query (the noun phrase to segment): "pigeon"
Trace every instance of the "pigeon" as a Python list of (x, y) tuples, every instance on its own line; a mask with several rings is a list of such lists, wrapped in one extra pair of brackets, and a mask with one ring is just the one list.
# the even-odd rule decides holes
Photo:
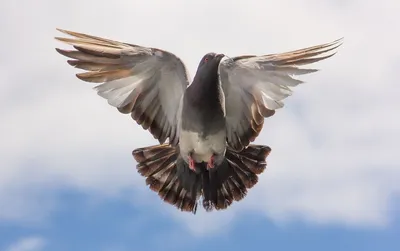
[(136, 123), (152, 134), (159, 144), (135, 149), (132, 154), (137, 163), (136, 169), (145, 179), (146, 185), (160, 196), (162, 200), (182, 211), (196, 213), (199, 201), (206, 211), (227, 209), (233, 202), (242, 200), (258, 181), (259, 176), (267, 168), (266, 160), (272, 149), (268, 146), (253, 144), (263, 128), (264, 119), (273, 116), (276, 110), (284, 106), (283, 100), (292, 94), (292, 89), (304, 82), (293, 77), (318, 71), (318, 69), (300, 67), (332, 57), (343, 42), (343, 38), (328, 43), (283, 53), (260, 55), (247, 55), (228, 57), (221, 53), (209, 52), (201, 58), (195, 76), (191, 80), (184, 64), (181, 59), (172, 53), (165, 50), (117, 41), (61, 29), (56, 29), (69, 37), (56, 37), (56, 39), (73, 47), (73, 51), (56, 48), (57, 52), (69, 58), (68, 62), (71, 66), (85, 71), (75, 75), (82, 81), (101, 84), (94, 87), (98, 95), (105, 99), (122, 114), (129, 114)]

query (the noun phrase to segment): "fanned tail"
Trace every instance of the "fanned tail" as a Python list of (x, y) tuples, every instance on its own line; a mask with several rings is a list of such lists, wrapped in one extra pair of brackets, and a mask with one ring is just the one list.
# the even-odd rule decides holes
[(167, 144), (158, 145), (135, 149), (132, 154), (137, 162), (137, 171), (146, 178), (146, 183), (153, 191), (157, 192), (161, 199), (183, 211), (191, 212), (195, 214), (197, 209), (197, 202), (202, 196), (202, 204), (206, 211), (225, 209), (231, 205), (233, 201), (240, 201), (246, 196), (248, 189), (252, 188), (258, 181), (258, 175), (262, 173), (266, 167), (266, 158), (271, 150), (269, 147), (260, 145), (250, 145), (241, 152), (236, 152), (228, 147), (224, 161), (221, 165), (207, 171), (206, 163), (196, 163), (196, 172), (191, 171), (188, 166), (179, 155), (179, 147), (175, 147)]
[(272, 149), (268, 146), (258, 145), (250, 145), (239, 153), (230, 148), (227, 149), (224, 162), (220, 166), (203, 173), (203, 206), (207, 211), (211, 211), (214, 207), (217, 210), (225, 209), (231, 205), (233, 201), (240, 201), (247, 195), (248, 189), (251, 189), (258, 181), (258, 175), (262, 173), (267, 167), (266, 159)]
[[(189, 169), (185, 165), (184, 161), (179, 157), (179, 148), (166, 144), (158, 145), (135, 149), (132, 154), (137, 162), (137, 169), (140, 174), (146, 178), (146, 185), (149, 185), (150, 189), (157, 193), (164, 201), (175, 206), (182, 211), (186, 211), (196, 213), (197, 205), (197, 201), (200, 195), (200, 186), (196, 180), (197, 176), (193, 171), (191, 177), (189, 172), (187, 172), (188, 180), (182, 179), (182, 174), (185, 169)], [(186, 184), (186, 190), (184, 187)]]

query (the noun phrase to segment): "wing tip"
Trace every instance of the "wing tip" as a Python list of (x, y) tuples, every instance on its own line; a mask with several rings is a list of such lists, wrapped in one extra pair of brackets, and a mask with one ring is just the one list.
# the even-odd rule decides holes
[(344, 41), (344, 37), (340, 37), (342, 38), (337, 39), (332, 42), (325, 44), (325, 47), (323, 44), (321, 49), (325, 49), (326, 51), (324, 52), (331, 52), (332, 56), (336, 54), (338, 52), (338, 48), (343, 45)]
[(77, 37), (75, 36), (80, 34), (79, 33), (68, 30), (63, 29), (56, 27), (56, 30), (64, 34), (71, 35), (69, 36), (73, 36)]
[(83, 81), (88, 82), (87, 77), (83, 74), (85, 73), (76, 73), (75, 76), (79, 79)]
[(67, 63), (71, 66), (75, 68), (76, 68), (79, 61), (80, 60), (67, 60)]
[(341, 37), (337, 39), (330, 43), (330, 44), (334, 44), (343, 43), (344, 41), (344, 37)]
[(59, 48), (55, 48), (56, 51), (60, 54), (64, 56), (67, 56), (66, 53), (67, 55), (67, 51)]
[(67, 38), (60, 37), (56, 37), (58, 36), (54, 37), (54, 39), (61, 42), (66, 42), (64, 40)]
[[(56, 30), (64, 34), (72, 36), (71, 31), (65, 30), (60, 28), (56, 28)], [(56, 36), (56, 37), (53, 38), (58, 41), (65, 42), (61, 40), (65, 39), (66, 38)]]
[(60, 32), (65, 33), (68, 31), (57, 27), (56, 26), (56, 30)]

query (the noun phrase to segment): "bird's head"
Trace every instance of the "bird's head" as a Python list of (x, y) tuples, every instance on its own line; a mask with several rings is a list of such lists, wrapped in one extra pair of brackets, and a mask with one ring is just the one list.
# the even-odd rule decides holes
[(207, 74), (207, 73), (211, 75), (217, 74), (218, 70), (218, 67), (220, 62), (225, 55), (223, 54), (217, 54), (212, 52), (205, 55), (204, 55), (200, 62), (198, 66), (198, 73)]
[(204, 55), (199, 64), (197, 70), (195, 77), (194, 76), (194, 81), (199, 81), (203, 82), (204, 81), (208, 82), (212, 81), (213, 82), (218, 80), (218, 69), (220, 62), (225, 55), (224, 54), (208, 53)]
[(211, 52), (204, 55), (199, 64), (199, 68), (206, 68), (210, 69), (214, 68), (218, 68), (218, 66), (220, 62), (225, 55), (223, 54), (218, 54)]

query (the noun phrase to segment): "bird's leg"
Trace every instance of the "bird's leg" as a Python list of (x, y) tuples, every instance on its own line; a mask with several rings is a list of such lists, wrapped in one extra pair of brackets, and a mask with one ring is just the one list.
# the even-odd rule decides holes
[(207, 168), (210, 169), (214, 168), (214, 154), (213, 154), (210, 159), (207, 163)]
[(192, 154), (189, 154), (188, 158), (189, 162), (188, 165), (189, 163), (189, 168), (193, 171), (195, 171), (195, 162), (192, 156)]

